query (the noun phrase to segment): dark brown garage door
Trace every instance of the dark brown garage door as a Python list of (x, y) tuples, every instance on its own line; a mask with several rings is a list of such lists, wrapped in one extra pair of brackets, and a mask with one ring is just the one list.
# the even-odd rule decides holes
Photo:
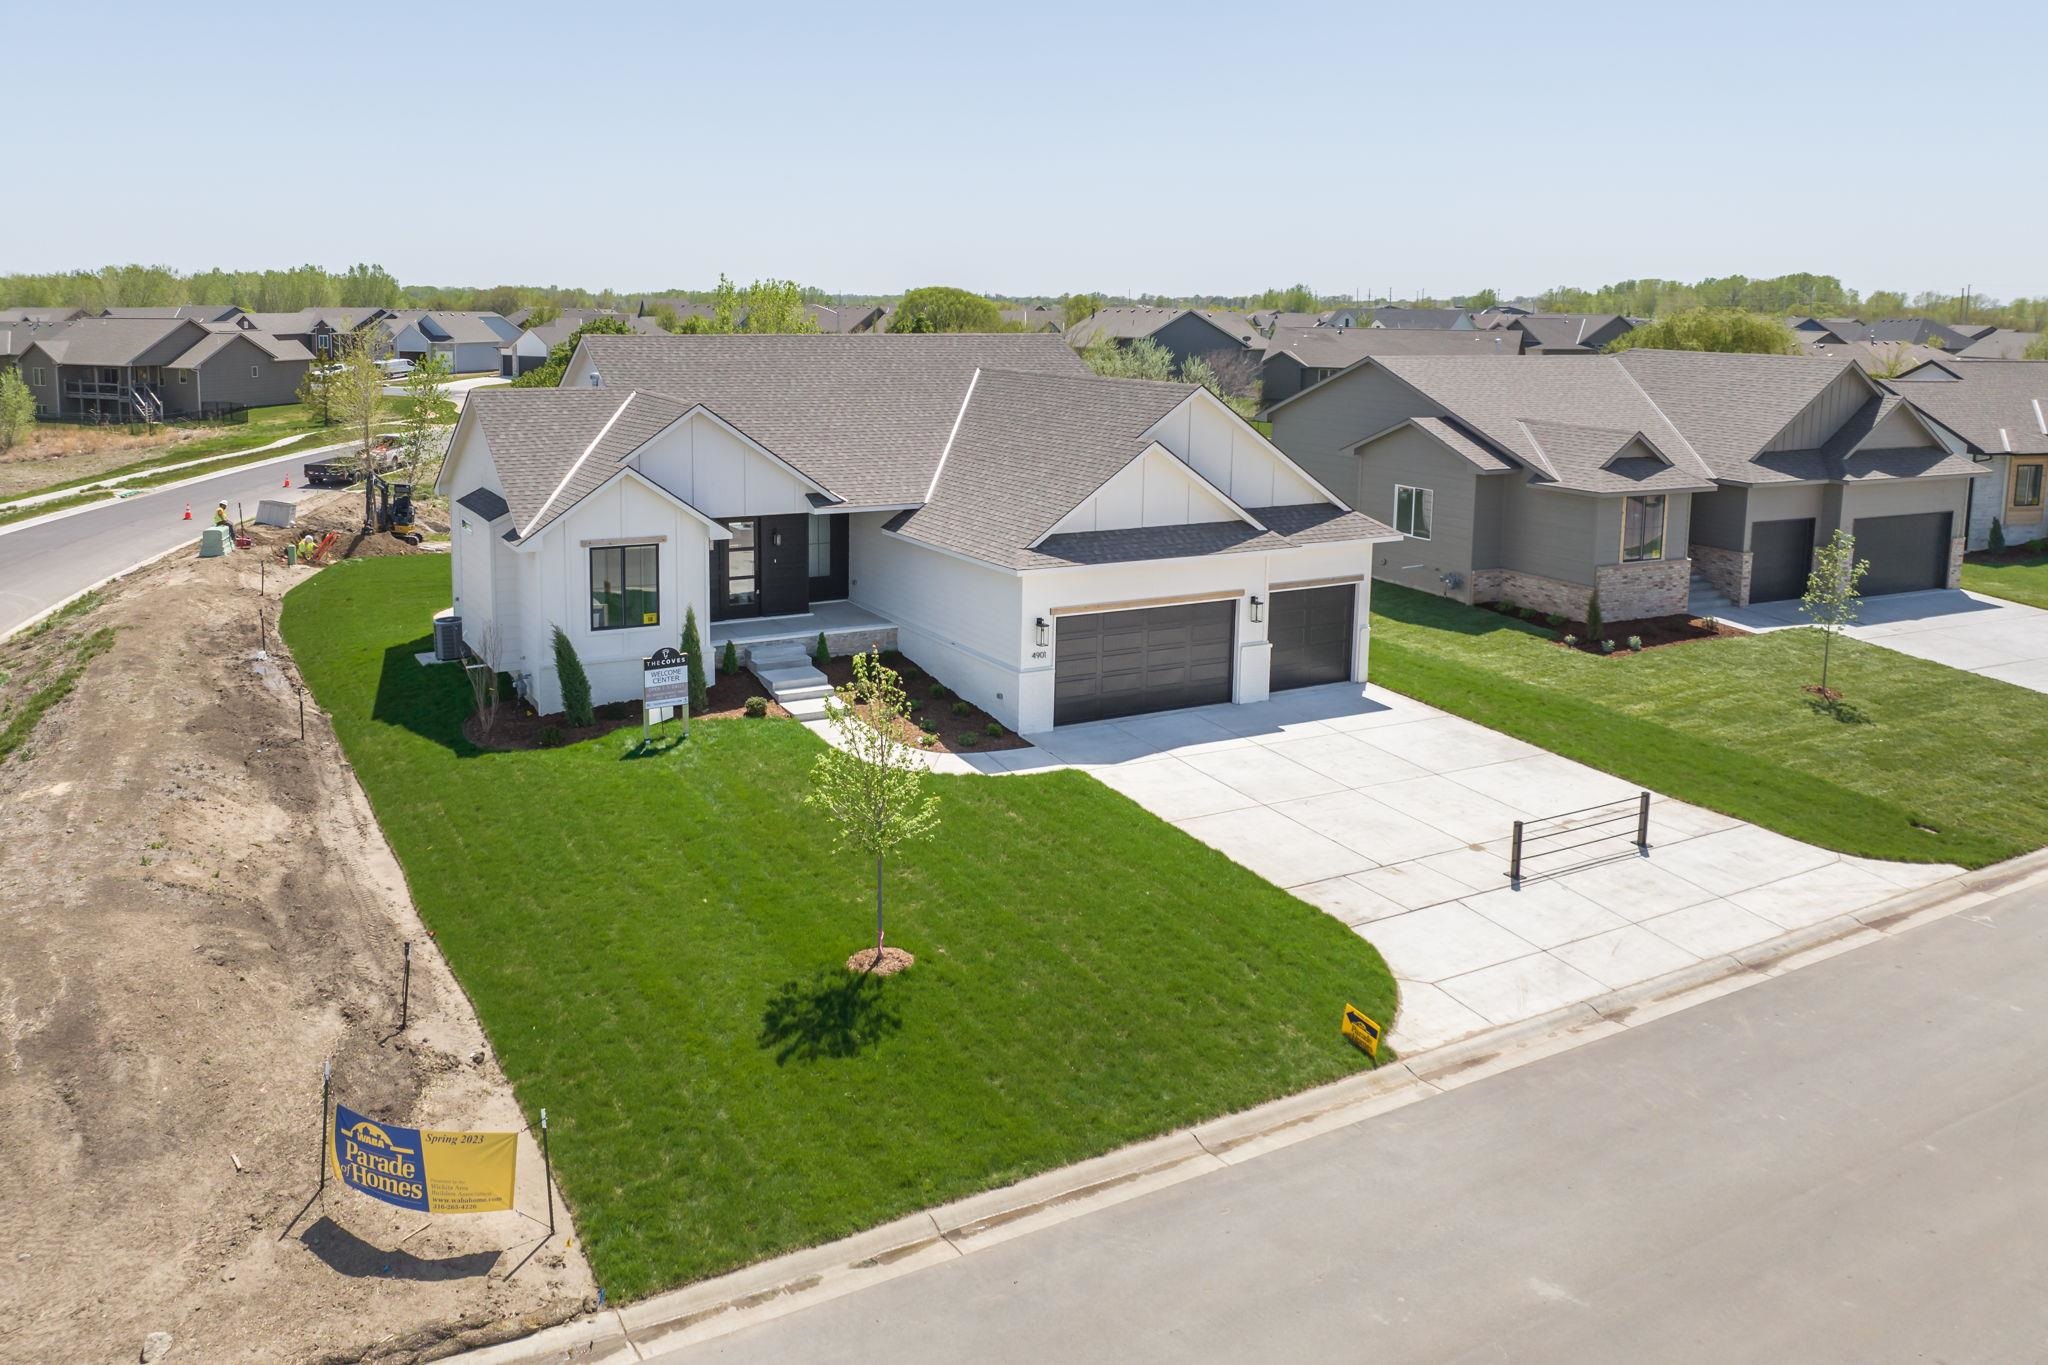
[(1271, 691), (1346, 681), (1350, 677), (1353, 618), (1356, 589), (1350, 585), (1273, 592), (1268, 615), (1268, 637), (1271, 644)]
[(1855, 519), (1853, 526), (1856, 558), (1869, 562), (1869, 569), (1859, 587), (1866, 596), (1946, 588), (1951, 546), (1952, 513), (1940, 512)]
[(1232, 643), (1237, 605), (1233, 600), (1136, 610), (1058, 617), (1055, 669), (1054, 724), (1060, 725), (1231, 700)]
[(1799, 598), (1805, 593), (1811, 572), (1814, 543), (1815, 521), (1811, 518), (1756, 522), (1751, 529), (1752, 564), (1750, 600), (1757, 603)]

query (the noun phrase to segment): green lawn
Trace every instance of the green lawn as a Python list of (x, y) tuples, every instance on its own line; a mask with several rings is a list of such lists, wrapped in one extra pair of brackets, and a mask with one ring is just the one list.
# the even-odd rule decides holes
[(1533, 626), (1397, 586), (1375, 583), (1372, 681), (1655, 790), (1845, 853), (1907, 861), (1948, 861), (1977, 867), (2048, 844), (2048, 798), (2034, 758), (2048, 746), (2048, 696), (1850, 640), (1836, 641), (1830, 684), (1846, 694), (1842, 707), (1832, 711), (1801, 688), (1818, 680), (1821, 636), (1808, 629), (1697, 643), (1605, 657), (1566, 650)]
[(329, 712), (431, 927), (477, 1007), (529, 1117), (549, 1108), (555, 1164), (600, 1280), (614, 1300), (637, 1297), (1345, 1075), (1368, 1064), (1336, 1031), (1346, 1000), (1387, 1023), (1395, 990), (1379, 954), (1353, 933), (1077, 772), (1017, 778), (935, 778), (943, 823), (891, 871), (891, 941), (919, 958), (908, 975), (862, 986), (841, 965), (872, 931), (872, 886), (862, 860), (838, 853), (802, 799), (819, 742), (793, 721), (699, 721), (691, 738), (652, 758), (627, 759), (629, 732), (562, 750), (480, 754), (458, 737), (468, 693), (458, 670), (418, 666), (425, 622), (449, 597), (446, 558), (379, 559), (329, 568), (288, 595), (281, 625), (310, 687)]
[(1961, 572), (1961, 587), (1967, 590), (2009, 600), (2048, 610), (2048, 552), (2039, 552), (2028, 556), (1990, 560), (1966, 559)]

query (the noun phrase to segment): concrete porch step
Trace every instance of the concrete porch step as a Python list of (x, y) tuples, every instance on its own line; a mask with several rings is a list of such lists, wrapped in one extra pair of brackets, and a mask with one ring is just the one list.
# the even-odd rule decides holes
[(784, 700), (780, 702), (793, 718), (803, 721), (820, 720), (826, 718), (825, 698), (803, 698), (794, 700)]
[(758, 673), (765, 669), (812, 668), (810, 649), (793, 641), (779, 641), (755, 646), (744, 652), (748, 666)]

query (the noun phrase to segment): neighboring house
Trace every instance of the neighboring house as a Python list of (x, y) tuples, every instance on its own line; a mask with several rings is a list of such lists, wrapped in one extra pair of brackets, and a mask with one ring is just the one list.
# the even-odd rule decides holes
[(1532, 314), (1507, 317), (1500, 325), (1503, 330), (1517, 331), (1527, 335), (1526, 352), (1541, 354), (1589, 354), (1603, 351), (1608, 344), (1636, 328), (1638, 321), (1619, 315)]
[(1435, 309), (1384, 307), (1372, 310), (1369, 326), (1393, 329), (1420, 329), (1473, 330), (1477, 327), (1472, 313), (1455, 309)]
[(243, 316), (245, 310), (233, 305), (178, 305), (163, 306), (110, 307), (105, 309), (97, 316), (116, 319), (190, 319), (202, 322), (227, 322)]
[[(395, 311), (378, 318), (374, 325), (382, 329), (388, 351), (398, 357), (416, 362), (429, 355), (438, 355), (448, 362), (453, 374), (506, 373), (506, 352), (521, 345), (525, 331), (495, 312), (435, 311)], [(543, 346), (539, 353), (544, 361), (546, 351)]]
[(87, 309), (74, 307), (26, 308), (0, 309), (0, 324), (31, 323), (46, 323), (67, 321), (88, 316)]
[(354, 335), (366, 326), (392, 316), (392, 310), (376, 307), (334, 307), (320, 306), (289, 312), (249, 313), (241, 319), (255, 329), (303, 345), (319, 359), (332, 358), (344, 339)]
[(1910, 406), (1843, 359), (1636, 350), (1563, 364), (1497, 358), (1375, 357), (1269, 410), (1274, 442), (1362, 512), (1389, 520), (1410, 539), (1377, 553), (1376, 575), (1471, 602), (1501, 600), (1579, 619), (1596, 584), (1609, 621), (1687, 612), (1694, 571), (1736, 605), (1800, 596), (1817, 546), (1839, 526), (1857, 536), (1859, 556), (1871, 561), (1867, 595), (1955, 585), (1970, 481), (1979, 471)]
[(1061, 307), (1041, 306), (1017, 306), (1001, 308), (1001, 317), (1006, 322), (1021, 324), (1026, 330), (1034, 332), (1060, 332), (1064, 330), (1064, 311)]
[(1804, 346), (1810, 343), (1837, 345), (1847, 344), (1861, 337), (1869, 325), (1856, 318), (1822, 318), (1810, 316), (1793, 316), (1785, 319), (1786, 324)]
[(313, 355), (301, 344), (229, 323), (202, 323), (191, 319), (89, 318), (37, 329), (16, 361), (34, 396), (39, 417), (128, 421), (206, 415), (243, 407), (267, 406), (293, 402)]
[[(564, 309), (554, 320), (527, 329), (544, 347), (543, 355), (565, 341), (584, 325), (601, 318), (609, 318), (624, 323), (636, 333), (646, 335), (663, 335), (662, 328), (653, 316), (637, 316), (608, 310), (588, 309)], [(520, 314), (514, 314), (510, 320), (523, 327), (526, 323)]]
[(1177, 366), (1192, 356), (1210, 357), (1216, 354), (1263, 350), (1265, 339), (1247, 317), (1222, 311), (1131, 306), (1102, 309), (1064, 333), (1069, 344), (1078, 349), (1106, 339), (1121, 345), (1130, 345), (1141, 339), (1150, 339), (1165, 348)]
[(1955, 358), (1937, 348), (1898, 342), (1807, 340), (1802, 336), (1802, 347), (1807, 354), (1818, 357), (1850, 359), (1867, 372), (1880, 379), (1900, 374), (1919, 365), (1946, 359), (1953, 365)]
[(877, 330), (885, 311), (877, 304), (831, 306), (811, 303), (805, 307), (816, 323), (820, 332), (844, 334), (869, 333)]
[(1294, 330), (1306, 327), (1322, 327), (1336, 329), (1345, 329), (1369, 326), (1370, 310), (1358, 307), (1346, 307), (1318, 312), (1269, 312), (1251, 315), (1249, 319), (1257, 327), (1269, 335), (1280, 329)]
[(1924, 318), (1882, 319), (1866, 327), (1860, 335), (1848, 339), (1874, 342), (1903, 343), (1919, 346), (1934, 346), (1953, 354), (1961, 352), (1977, 339), (1979, 328), (1969, 332)]
[(1969, 549), (1987, 548), (1991, 520), (1998, 518), (2005, 540), (2015, 543), (2038, 540), (2048, 534), (2048, 520), (2044, 520), (2044, 469), (2048, 469), (2048, 361), (1973, 361), (1920, 367), (1887, 384), (1958, 439), (1989, 475), (1973, 485), (1967, 520)]
[(549, 642), (556, 625), (575, 643), (599, 703), (636, 698), (641, 658), (678, 641), (686, 607), (708, 626), (710, 664), (721, 640), (810, 642), (837, 619), (868, 622), (838, 647), (893, 641), (1007, 726), (1028, 732), (1077, 721), (1208, 703), (1260, 701), (1276, 688), (1365, 678), (1370, 546), (1394, 533), (1348, 508), (1199, 386), (1097, 378), (1057, 335), (1022, 334), (858, 337), (805, 335), (585, 337), (557, 390), (479, 390), (464, 407), (437, 488), (454, 503), (452, 585), (465, 640), (547, 714), (562, 705)]
[(1261, 403), (1273, 406), (1373, 355), (1521, 355), (1527, 338), (1520, 332), (1504, 330), (1485, 332), (1439, 330), (1397, 330), (1362, 327), (1307, 326), (1275, 329), (1267, 344), (1261, 367)]
[(1998, 328), (1973, 340), (1958, 353), (1963, 360), (2024, 360), (2027, 349), (2039, 339), (2040, 333)]

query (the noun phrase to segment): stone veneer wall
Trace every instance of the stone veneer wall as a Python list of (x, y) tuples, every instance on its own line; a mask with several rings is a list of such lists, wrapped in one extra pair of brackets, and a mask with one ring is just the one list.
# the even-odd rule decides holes
[[(884, 628), (826, 631), (828, 651), (834, 656), (845, 656), (865, 652), (871, 648), (887, 651), (898, 649), (898, 633), (894, 626)], [(736, 645), (743, 668), (751, 666), (753, 649), (757, 646), (791, 641), (758, 641)], [(807, 657), (810, 653), (816, 638), (814, 634), (796, 642)], [(714, 653), (722, 654), (723, 644), (715, 648)]]
[[(1604, 620), (1620, 620), (1684, 613), (1689, 597), (1691, 561), (1682, 559), (1601, 566), (1596, 572)], [(1490, 569), (1478, 571), (1471, 577), (1474, 601), (1503, 601), (1527, 609), (1582, 620), (1593, 588), (1512, 570)]]
[(1737, 606), (1748, 606), (1753, 556), (1748, 552), (1728, 550), (1718, 547), (1696, 544), (1690, 547), (1693, 562), (1701, 574), (1720, 592)]
[(1603, 617), (1608, 620), (1624, 620), (1680, 614), (1687, 610), (1690, 593), (1691, 560), (1682, 558), (1606, 565), (1596, 571)]
[(1952, 537), (1946, 586), (1950, 589), (1960, 589), (1960, 579), (1967, 540), (1963, 537)]

